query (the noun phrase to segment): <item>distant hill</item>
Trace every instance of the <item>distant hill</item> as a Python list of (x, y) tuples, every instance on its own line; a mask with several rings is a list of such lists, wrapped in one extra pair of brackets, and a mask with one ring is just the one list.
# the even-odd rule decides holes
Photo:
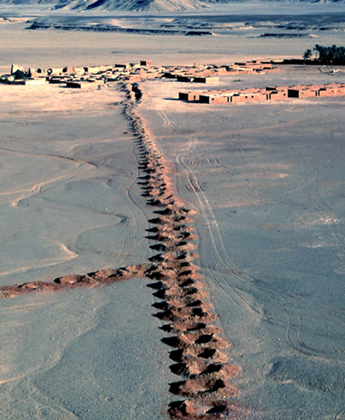
[[(204, 8), (212, 8), (212, 5), (219, 3), (229, 3), (233, 2), (237, 3), (246, 2), (246, 0), (60, 0), (54, 8), (65, 8), (77, 10), (85, 10), (85, 11), (94, 9), (114, 11), (116, 10), (121, 11), (185, 11)], [(345, 0), (291, 0), (291, 2), (300, 3), (306, 2), (309, 3), (343, 3)], [(270, 0), (274, 3), (281, 3), (281, 0)], [(48, 0), (40, 0), (43, 1), (50, 1)]]
[[(215, 4), (230, 3), (246, 3), (254, 0), (0, 0), (0, 4), (51, 4), (53, 9), (67, 9), (79, 11), (105, 10), (106, 11), (130, 11), (163, 12), (190, 11), (204, 9), (212, 9)], [(288, 1), (290, 3), (344, 3), (345, 0), (267, 0), (273, 3), (283, 3)]]
[(60, 0), (54, 8), (54, 9), (65, 8), (76, 10), (81, 10), (85, 11), (94, 9), (112, 11), (175, 11), (182, 10), (180, 11), (198, 9), (211, 6), (208, 0), (132, 0)]
[(196, 10), (201, 8), (210, 7), (210, 0), (0, 0), (0, 4), (26, 5), (27, 4), (51, 4), (53, 9), (67, 9), (81, 11), (103, 10), (108, 11), (160, 11), (179, 11)]

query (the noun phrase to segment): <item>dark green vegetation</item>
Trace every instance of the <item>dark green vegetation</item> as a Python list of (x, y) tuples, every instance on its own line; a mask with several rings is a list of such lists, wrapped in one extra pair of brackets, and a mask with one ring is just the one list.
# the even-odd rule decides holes
[[(314, 61), (318, 62), (322, 64), (338, 64), (345, 65), (345, 47), (342, 46), (338, 47), (334, 45), (327, 47), (316, 44), (313, 49), (315, 53), (315, 57)], [(303, 60), (310, 60), (312, 56), (312, 50), (308, 49), (303, 54)]]

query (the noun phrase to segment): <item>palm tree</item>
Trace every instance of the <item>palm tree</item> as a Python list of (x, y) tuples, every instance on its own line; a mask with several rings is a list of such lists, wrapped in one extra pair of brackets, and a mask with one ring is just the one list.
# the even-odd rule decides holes
[(310, 59), (312, 55), (312, 51), (311, 49), (307, 49), (304, 53), (303, 55), (303, 59), (304, 61), (309, 60), (310, 60)]
[(315, 60), (317, 61), (319, 58), (320, 54), (320, 50), (321, 46), (317, 44), (316, 44), (313, 49), (314, 52), (315, 50)]

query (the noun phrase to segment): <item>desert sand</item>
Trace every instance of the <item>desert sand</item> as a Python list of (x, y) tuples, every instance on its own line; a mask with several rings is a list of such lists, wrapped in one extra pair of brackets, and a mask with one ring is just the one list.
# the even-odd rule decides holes
[[(70, 90), (53, 85), (36, 87), (0, 85), (1, 133), (1, 188), (2, 252), (0, 262), (1, 310), (1, 419), (164, 419), (185, 414), (184, 418), (333, 419), (345, 417), (343, 309), (344, 243), (343, 97), (300, 99), (284, 102), (209, 106), (178, 101), (178, 92), (201, 87), (165, 79), (140, 82), (141, 99), (138, 103), (130, 87), (120, 83), (102, 90)], [(93, 65), (150, 58), (157, 64), (230, 63), (238, 60), (301, 55), (317, 41), (309, 38), (258, 38), (258, 28), (203, 37), (47, 30), (28, 31), (21, 20), (0, 25), (1, 73), (7, 72), (12, 61), (27, 67)], [(285, 66), (273, 74), (222, 77), (216, 88), (243, 88), (315, 83), (345, 82), (344, 72), (331, 73), (307, 66)], [(314, 30), (319, 45), (341, 44), (342, 32)], [(253, 12), (238, 5), (243, 22)], [(43, 19), (47, 12), (32, 10), (28, 14)]]

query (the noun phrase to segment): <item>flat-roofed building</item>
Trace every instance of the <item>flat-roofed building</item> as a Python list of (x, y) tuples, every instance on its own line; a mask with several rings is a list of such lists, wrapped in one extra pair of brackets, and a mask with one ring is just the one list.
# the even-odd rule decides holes
[(201, 92), (179, 92), (179, 100), (181, 100), (191, 102), (195, 101), (193, 102), (199, 101), (200, 93)]
[(287, 99), (288, 97), (287, 89), (276, 89), (278, 90), (273, 90), (267, 91), (267, 99), (270, 100), (278, 100)]
[(182, 82), (192, 82), (194, 81), (194, 77), (191, 75), (177, 75), (177, 81)]
[(218, 83), (219, 81), (219, 77), (215, 76), (203, 76), (201, 77), (194, 77), (194, 83), (203, 83), (207, 84)]

